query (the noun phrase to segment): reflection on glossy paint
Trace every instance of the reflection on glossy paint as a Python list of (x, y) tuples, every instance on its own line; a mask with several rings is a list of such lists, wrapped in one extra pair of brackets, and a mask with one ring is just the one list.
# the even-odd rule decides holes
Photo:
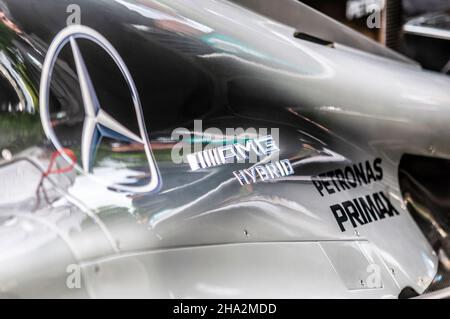
[[(152, 3), (148, 3), (148, 5), (144, 5), (126, 0), (116, 0), (114, 1), (126, 7), (130, 10), (138, 13), (147, 18), (154, 20), (158, 26), (166, 30), (176, 32), (181, 32), (189, 34), (204, 33), (208, 33), (213, 32), (213, 29), (199, 23), (190, 19), (185, 18), (178, 15), (171, 9), (160, 4)], [(149, 5), (155, 6), (155, 8), (150, 7)]]

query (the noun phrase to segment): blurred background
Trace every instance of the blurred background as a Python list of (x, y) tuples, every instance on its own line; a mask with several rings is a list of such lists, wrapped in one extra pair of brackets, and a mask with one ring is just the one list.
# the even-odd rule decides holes
[(397, 51), (419, 62), (424, 68), (445, 73), (450, 75), (450, 0), (320, 0), (302, 0), (302, 2), (316, 9), (392, 49)]

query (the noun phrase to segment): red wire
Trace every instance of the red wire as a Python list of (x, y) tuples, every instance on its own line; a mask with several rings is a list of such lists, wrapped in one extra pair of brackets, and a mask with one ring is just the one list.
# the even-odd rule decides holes
[(77, 162), (77, 158), (75, 154), (72, 150), (63, 147), (62, 151), (66, 156), (70, 158), (71, 162), (68, 166), (52, 170), (53, 166), (56, 164), (56, 160), (61, 156), (63, 155), (60, 150), (53, 152), (53, 153), (50, 160), (49, 166), (47, 170), (44, 174), (44, 176), (47, 176), (53, 174), (61, 174), (66, 173), (72, 171)]

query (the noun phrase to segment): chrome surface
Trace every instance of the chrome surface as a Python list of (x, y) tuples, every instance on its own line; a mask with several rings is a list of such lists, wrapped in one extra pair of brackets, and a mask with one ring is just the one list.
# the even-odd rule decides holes
[[(63, 0), (1, 0), (0, 57), (1, 84), (7, 93), (0, 97), (0, 194), (0, 295), (8, 297), (269, 297), (394, 298), (407, 286), (422, 294), (436, 275), (439, 259), (406, 208), (398, 182), (398, 165), (404, 153), (450, 159), (450, 79), (443, 75), (420, 70), (416, 65), (403, 62), (404, 58), (388, 58), (345, 46), (329, 47), (295, 38), (297, 27), (273, 19), (228, 1), (196, 0), (127, 1)], [(280, 158), (290, 159), (296, 174), (268, 182), (241, 186), (231, 172), (250, 167), (245, 164), (233, 164), (192, 172), (188, 163), (175, 163), (170, 155), (180, 139), (172, 133), (181, 126), (188, 129), (191, 147), (201, 146), (208, 129), (245, 128), (279, 128)], [(158, 192), (134, 194), (107, 187), (82, 171), (90, 161), (81, 134), (86, 121), (93, 123), (92, 107), (85, 112), (86, 105), (96, 105), (96, 96), (104, 111), (151, 147), (163, 183)], [(136, 184), (155, 176), (141, 143), (109, 141), (105, 138), (92, 164), (94, 175), (119, 187), (132, 179)], [(329, 206), (382, 191), (400, 215), (361, 225), (350, 226), (342, 232)], [(383, 179), (356, 188), (322, 197), (315, 188), (311, 177), (380, 157)], [(82, 284), (79, 290), (66, 287), (67, 267), (74, 264), (82, 268)], [(82, 27), (66, 27), (66, 7), (74, 2), (80, 6)], [(368, 286), (364, 283), (373, 264), (379, 267), (382, 285)], [(84, 63), (61, 47), (75, 37)], [(81, 161), (75, 170), (60, 149), (70, 149)], [(310, 12), (303, 6), (292, 6), (294, 18)], [(144, 135), (139, 116), (142, 107), (142, 122), (151, 129)], [(204, 130), (197, 130), (193, 121), (201, 119)], [(40, 117), (52, 126), (42, 128)], [(61, 32), (82, 31), (65, 37)], [(95, 31), (95, 40), (85, 36)], [(89, 73), (95, 96), (88, 82)]]

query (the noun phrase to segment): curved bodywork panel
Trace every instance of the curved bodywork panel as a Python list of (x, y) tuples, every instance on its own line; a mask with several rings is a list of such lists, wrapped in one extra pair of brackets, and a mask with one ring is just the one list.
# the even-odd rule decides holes
[[(295, 29), (227, 1), (174, 1), (2, 0), (0, 6), (6, 21), (1, 25), (1, 72), (9, 93), (0, 104), (1, 159), (0, 234), (6, 244), (0, 246), (0, 285), (5, 295), (32, 297), (44, 286), (48, 296), (103, 297), (120, 296), (157, 297), (398, 297), (405, 286), (423, 293), (437, 273), (437, 256), (406, 208), (399, 185), (398, 167), (403, 154), (428, 155), (450, 159), (450, 94), (448, 77), (420, 70), (416, 66), (349, 48), (324, 46), (294, 38)], [(137, 135), (144, 124), (162, 184), (156, 193), (135, 193), (100, 184), (93, 175), (116, 185), (143, 184), (149, 176), (145, 149), (125, 143), (108, 143), (113, 134), (101, 127), (98, 134), (106, 143), (100, 146), (92, 173), (75, 170), (66, 156), (60, 156), (43, 131), (38, 105), (42, 68), (50, 45), (57, 34), (67, 27), (67, 7), (75, 2), (81, 9), (81, 24), (101, 34), (113, 46), (128, 69), (138, 92), (144, 123), (137, 122), (130, 89), (113, 59), (93, 43), (77, 41), (101, 108)], [(290, 159), (295, 174), (242, 186), (232, 173), (252, 166), (243, 162), (192, 170), (187, 162), (173, 160), (175, 150), (201, 151), (212, 135), (222, 142), (228, 139), (227, 128), (241, 128), (254, 136), (272, 134), (277, 142), (279, 159)], [(80, 86), (79, 70), (70, 45), (63, 48), (50, 77), (49, 122), (62, 147), (71, 150), (80, 158), (86, 122), (86, 99)], [(66, 288), (67, 267), (72, 264), (81, 265), (83, 277), (82, 289)], [(372, 287), (365, 282), (375, 264), (382, 280)], [(376, 203), (371, 214), (361, 205)], [(32, 266), (37, 276), (23, 276)]]
[(341, 24), (329, 17), (317, 11), (298, 1), (292, 0), (283, 0), (275, 2), (268, 0), (233, 0), (233, 2), (246, 7), (253, 11), (295, 28), (299, 32), (321, 39), (360, 50), (409, 64), (417, 64), (417, 63), (394, 51), (389, 49), (351, 29)]

